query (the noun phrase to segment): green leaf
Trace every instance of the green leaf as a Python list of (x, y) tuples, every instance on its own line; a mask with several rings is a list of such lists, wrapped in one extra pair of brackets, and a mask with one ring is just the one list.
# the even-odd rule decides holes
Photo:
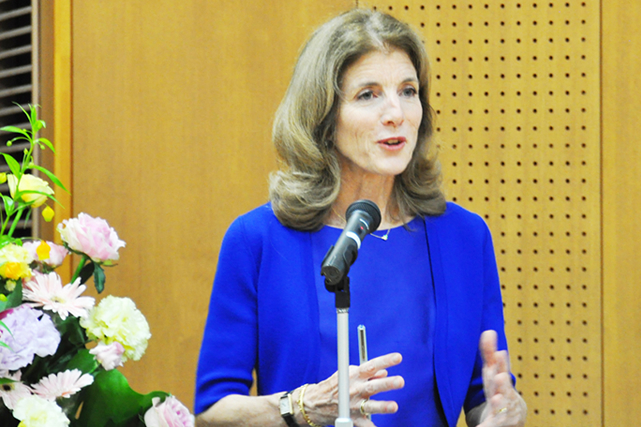
[(52, 173), (46, 169), (40, 166), (33, 164), (28, 167), (30, 169), (35, 169), (45, 174), (53, 183), (61, 188), (66, 191), (69, 192), (57, 177)]
[(53, 144), (46, 138), (38, 138), (35, 142), (41, 145), (41, 149), (42, 148), (42, 144), (46, 145), (54, 154), (55, 152), (55, 150)]
[(74, 346), (79, 348), (84, 347), (87, 342), (87, 339), (84, 328), (80, 327), (79, 318), (74, 316), (69, 316), (63, 321), (57, 325), (57, 329), (58, 329), (63, 339), (67, 341)]
[(80, 427), (97, 427), (143, 425), (138, 421), (152, 405), (152, 397), (166, 398), (168, 393), (158, 391), (143, 395), (132, 390), (123, 374), (116, 369), (109, 371), (104, 371), (95, 376), (94, 383), (84, 389), (81, 398), (84, 402), (76, 425)]
[(37, 115), (37, 107), (38, 106), (29, 104), (30, 110), (30, 114), (23, 110), (28, 116), (32, 127), (33, 132), (36, 133), (39, 125)]
[(14, 206), (15, 205), (14, 200), (10, 197), (5, 195), (1, 195), (2, 199), (4, 203), (4, 207), (6, 212), (8, 216), (11, 216), (13, 212)]
[(14, 195), (15, 199), (21, 199), (24, 194), (36, 194), (45, 196), (57, 202), (57, 201), (53, 195), (51, 194), (40, 191), (32, 190), (18, 190)]
[(96, 289), (98, 293), (102, 293), (104, 289), (105, 280), (106, 280), (105, 274), (103, 269), (99, 264), (95, 263), (95, 267), (93, 275), (94, 279), (94, 284)]
[(20, 165), (11, 155), (4, 153), (0, 153), (1, 154), (3, 155), (12, 173), (12, 174), (16, 176), (16, 179), (21, 173), (21, 169)]
[(82, 284), (86, 283), (89, 278), (94, 274), (94, 263), (92, 262), (88, 262), (81, 270), (79, 276), (81, 280), (81, 284)]
[(70, 360), (67, 366), (67, 370), (77, 369), (84, 373), (92, 373), (100, 366), (96, 359), (95, 356), (90, 353), (88, 349), (82, 349)]
[(44, 124), (45, 123), (41, 120), (35, 120), (35, 121), (33, 124), (34, 126), (32, 130), (34, 134), (35, 134), (43, 128), (45, 127)]
[(27, 137), (29, 136), (28, 132), (26, 130), (13, 126), (5, 126), (1, 128), (0, 127), (0, 131), (3, 131), (15, 133), (19, 133)]
[(7, 295), (7, 301), (0, 301), (0, 312), (5, 311), (5, 310), (19, 306), (22, 302), (22, 284), (19, 282), (17, 282), (16, 286), (12, 292)]

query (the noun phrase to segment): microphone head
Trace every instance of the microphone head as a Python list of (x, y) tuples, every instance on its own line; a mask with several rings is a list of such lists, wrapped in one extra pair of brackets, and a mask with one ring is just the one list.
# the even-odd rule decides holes
[(358, 210), (362, 211), (366, 213), (372, 218), (372, 222), (369, 226), (368, 234), (378, 229), (381, 222), (381, 215), (380, 210), (376, 204), (372, 201), (363, 199), (364, 200), (359, 200), (351, 204), (348, 208), (346, 212), (346, 219), (349, 219), (352, 213)]

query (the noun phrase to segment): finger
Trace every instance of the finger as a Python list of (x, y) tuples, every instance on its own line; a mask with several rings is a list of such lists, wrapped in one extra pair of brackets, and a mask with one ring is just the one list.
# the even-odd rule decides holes
[(513, 397), (516, 392), (513, 386), (511, 376), (507, 373), (501, 373), (495, 376), (494, 381), (496, 385), (496, 394), (500, 394), (509, 398)]
[(364, 379), (373, 378), (380, 371), (399, 364), (402, 360), (401, 354), (397, 353), (392, 353), (386, 355), (380, 356), (370, 360), (367, 362), (359, 366), (359, 376)]
[[(367, 400), (364, 402), (361, 401), (363, 410), (366, 414), (390, 414), (398, 412), (398, 404), (394, 401), (383, 401), (371, 400)], [(360, 411), (360, 402), (358, 410)]]
[[(488, 352), (489, 353), (483, 356), (484, 360), (491, 359), (493, 363), (487, 363), (485, 360), (482, 369), (482, 373), (483, 385), (486, 399), (489, 399), (496, 394), (497, 384), (496, 386), (495, 378), (497, 374), (498, 366), (495, 359), (495, 352)], [(491, 334), (486, 334), (485, 331), (481, 338), (481, 352), (483, 355), (486, 350), (491, 350), (492, 346), (492, 338)], [(483, 346), (487, 347), (484, 350)]]
[(496, 366), (484, 366), (482, 370), (482, 375), (484, 392), (487, 400), (496, 394), (497, 385), (495, 381), (496, 373)]
[(384, 369), (379, 371), (372, 377), (373, 379), (378, 378), (384, 378), (388, 376), (388, 371)]
[(509, 372), (509, 359), (508, 354), (506, 350), (502, 350), (495, 353), (495, 358), (497, 365), (497, 372), (500, 373), (505, 373)]
[(495, 364), (495, 355), (497, 348), (497, 335), (495, 331), (491, 330), (482, 332), (479, 345), (482, 357), (485, 364), (491, 366)]
[(359, 397), (368, 398), (382, 392), (399, 389), (404, 387), (404, 381), (403, 377), (399, 376), (393, 376), (380, 379), (373, 379), (366, 382), (362, 383), (362, 388), (359, 394)]

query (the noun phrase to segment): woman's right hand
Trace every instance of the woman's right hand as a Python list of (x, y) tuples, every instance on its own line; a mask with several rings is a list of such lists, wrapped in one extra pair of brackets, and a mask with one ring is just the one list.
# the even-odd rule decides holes
[[(361, 413), (361, 408), (368, 414), (388, 414), (395, 413), (398, 409), (397, 403), (393, 401), (383, 401), (369, 399), (379, 393), (402, 388), (405, 380), (400, 376), (388, 376), (387, 368), (397, 365), (402, 361), (402, 356), (398, 353), (391, 353), (370, 360), (359, 366), (350, 366), (350, 401), (351, 417), (356, 427), (376, 427), (366, 416)], [(334, 373), (331, 377), (316, 384), (310, 384), (305, 391), (304, 400), (305, 411), (309, 418), (317, 425), (332, 425), (338, 415), (338, 374)]]

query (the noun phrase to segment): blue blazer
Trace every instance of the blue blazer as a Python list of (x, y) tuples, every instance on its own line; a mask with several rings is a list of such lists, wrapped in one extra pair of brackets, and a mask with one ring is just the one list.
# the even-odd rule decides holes
[[(262, 395), (291, 390), (303, 384), (322, 381), (318, 373), (320, 362), (319, 311), (312, 259), (311, 232), (299, 231), (283, 226), (274, 215), (269, 203), (240, 217), (232, 223), (223, 240), (206, 323), (197, 374), (195, 412), (199, 414), (228, 394), (247, 395), (252, 384), (252, 370), (256, 368), (258, 393)], [(498, 332), (499, 349), (506, 349), (502, 301), (496, 264), (490, 232), (482, 218), (453, 203), (448, 203), (445, 214), (425, 219), (435, 294), (436, 318), (434, 342), (434, 360), (437, 386), (444, 413), (450, 426), (455, 426), (462, 407), (467, 411), (485, 401), (481, 374), (482, 362), (478, 347), (481, 332), (490, 328)]]

